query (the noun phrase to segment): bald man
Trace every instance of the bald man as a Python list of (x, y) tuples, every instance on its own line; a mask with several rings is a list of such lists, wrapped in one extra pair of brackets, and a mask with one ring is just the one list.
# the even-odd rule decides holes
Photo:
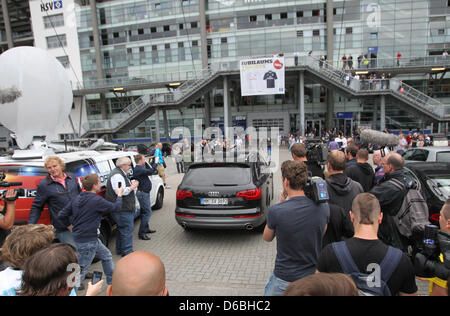
[[(408, 241), (399, 234), (392, 217), (396, 215), (400, 209), (407, 192), (407, 188), (411, 188), (416, 184), (407, 174), (404, 169), (404, 161), (402, 156), (396, 153), (392, 153), (387, 155), (383, 158), (382, 163), (385, 173), (384, 178), (369, 192), (376, 196), (380, 203), (381, 209), (384, 214), (383, 222), (380, 226), (379, 235), (380, 239), (385, 243), (401, 249), (404, 249)], [(396, 179), (405, 185), (404, 189), (401, 189), (392, 183), (391, 179)]]
[(116, 264), (112, 280), (112, 284), (108, 286), (106, 294), (109, 296), (167, 296), (167, 288), (165, 285), (165, 268), (163, 262), (155, 255), (151, 253), (142, 251), (136, 251), (124, 257)]

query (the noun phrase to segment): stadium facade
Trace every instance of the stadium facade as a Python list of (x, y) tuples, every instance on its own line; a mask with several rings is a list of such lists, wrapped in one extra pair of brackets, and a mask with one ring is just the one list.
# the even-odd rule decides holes
[[(30, 9), (35, 45), (54, 54), (66, 67), (74, 89), (75, 98), (72, 121), (59, 138), (86, 135), (90, 131), (89, 122), (113, 120), (128, 106), (143, 96), (164, 93), (176, 93), (177, 87), (189, 78), (193, 79), (205, 69), (220, 69), (223, 73), (220, 80), (211, 83), (196, 100), (170, 107), (160, 107), (136, 126), (107, 134), (116, 141), (143, 141), (165, 139), (174, 127), (183, 126), (194, 129), (194, 119), (201, 119), (203, 126), (218, 126), (229, 125), (247, 127), (278, 127), (283, 133), (337, 127), (347, 131), (358, 126), (397, 129), (421, 128), (444, 134), (448, 126), (445, 120), (432, 120), (397, 103), (396, 99), (372, 91), (368, 94), (344, 93), (332, 83), (328, 84), (301, 68), (302, 63), (314, 61), (324, 55), (332, 67), (343, 70), (342, 56), (353, 57), (351, 75), (369, 76), (372, 72), (380, 78), (385, 73), (444, 105), (449, 104), (449, 81), (446, 71), (450, 59), (444, 52), (450, 48), (450, 1), (438, 0), (346, 0), (340, 1), (312, 0), (308, 1), (258, 0), (119, 0), (110, 1), (30, 0)], [(284, 54), (287, 68), (285, 94), (242, 97), (240, 89), (239, 61), (254, 56), (273, 56)], [(366, 63), (357, 60), (360, 55), (367, 59)], [(300, 56), (297, 65), (294, 56)]]

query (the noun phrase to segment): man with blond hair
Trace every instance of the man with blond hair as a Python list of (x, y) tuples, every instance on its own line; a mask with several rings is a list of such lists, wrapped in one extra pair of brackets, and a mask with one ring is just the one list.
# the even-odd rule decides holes
[[(378, 239), (378, 229), (383, 217), (378, 199), (373, 195), (368, 193), (362, 193), (357, 195), (353, 201), (350, 216), (355, 232), (354, 237), (338, 243), (331, 244), (324, 248), (321, 253), (318, 264), (318, 271), (329, 273), (360, 273), (370, 275), (380, 279), (375, 279), (372, 285), (380, 287), (382, 279), (386, 283), (390, 291), (391, 295), (398, 295), (413, 296), (417, 295), (417, 286), (415, 280), (415, 275), (412, 263), (406, 254), (402, 253), (400, 250), (386, 245)], [(392, 273), (388, 276), (381, 267), (386, 267), (382, 263), (388, 254), (390, 259), (386, 261), (392, 263)], [(353, 262), (353, 266), (359, 271), (344, 271), (347, 265), (343, 262)]]
[(52, 224), (56, 230), (56, 238), (63, 243), (68, 243), (75, 246), (75, 243), (71, 231), (63, 224), (58, 220), (58, 213), (73, 199), (82, 191), (77, 180), (74, 176), (69, 175), (64, 172), (65, 168), (64, 162), (57, 156), (50, 156), (45, 159), (44, 166), (48, 172), (48, 176), (40, 181), (37, 187), (37, 193), (32, 205), (28, 221), (29, 224), (34, 224), (38, 223), (40, 217), (45, 204), (47, 204), (50, 212)]
[(27, 259), (40, 250), (49, 246), (55, 237), (55, 231), (52, 225), (34, 224), (29, 224), (31, 225), (20, 226), (11, 232), (6, 239), (2, 249), (2, 259), (8, 263), (8, 268), (1, 272), (0, 273), (0, 296), (14, 296), (21, 285), (23, 269)]

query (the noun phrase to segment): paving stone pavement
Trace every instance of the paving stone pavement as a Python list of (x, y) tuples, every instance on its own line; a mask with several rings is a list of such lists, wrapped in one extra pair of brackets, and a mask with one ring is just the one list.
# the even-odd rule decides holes
[[(162, 209), (153, 212), (150, 222), (150, 227), (158, 232), (150, 235), (152, 239), (148, 241), (138, 240), (137, 235), (139, 221), (135, 223), (134, 242), (134, 250), (150, 251), (159, 257), (165, 263), (167, 284), (171, 296), (259, 296), (263, 294), (265, 285), (273, 269), (276, 255), (276, 240), (270, 243), (264, 242), (262, 238), (262, 233), (253, 231), (221, 230), (203, 230), (185, 231), (176, 223), (174, 214), (176, 189), (182, 179), (183, 174), (177, 174), (175, 164), (168, 158), (167, 182), (172, 188), (165, 191), (164, 205)], [(281, 190), (281, 174), (279, 170), (274, 176), (276, 194), (274, 202), (279, 201)], [(109, 247), (113, 254), (113, 259), (115, 263), (121, 258), (115, 254), (115, 237), (110, 240)], [(427, 295), (428, 288), (426, 282), (417, 281), (421, 295)], [(287, 150), (280, 150), (280, 162), (291, 158)], [(91, 265), (90, 271), (97, 270), (102, 271), (101, 262)], [(100, 295), (105, 295), (105, 291)]]

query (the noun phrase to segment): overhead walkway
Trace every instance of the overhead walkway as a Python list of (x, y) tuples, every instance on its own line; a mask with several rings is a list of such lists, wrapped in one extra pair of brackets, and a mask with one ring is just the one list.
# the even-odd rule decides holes
[[(201, 78), (201, 71), (190, 71), (187, 72), (163, 73), (134, 78), (124, 77), (95, 80), (86, 80), (82, 83), (75, 84), (72, 88), (74, 96), (113, 92), (116, 88), (123, 92), (137, 90), (141, 90), (163, 88), (172, 83), (182, 83), (187, 80)], [(431, 73), (441, 73), (446, 71), (445, 69), (450, 67), (450, 56), (447, 57), (439, 56), (402, 58), (397, 62), (397, 58), (377, 59), (367, 59), (367, 65), (361, 63), (358, 68), (357, 56), (353, 60), (353, 72), (359, 71), (363, 71), (383, 73), (391, 73), (392, 75), (418, 73), (422, 74)], [(294, 66), (294, 57), (291, 55), (285, 57), (288, 65)], [(333, 68), (338, 69), (342, 69), (342, 61), (337, 61), (333, 63)], [(230, 69), (239, 70), (238, 62), (232, 64)], [(304, 56), (299, 59), (300, 64), (306, 65), (304, 63), (308, 57)], [(246, 59), (245, 57), (240, 59)]]
[(395, 78), (382, 80), (358, 80), (349, 74), (326, 63), (320, 62), (316, 57), (308, 57), (309, 61), (305, 69), (313, 80), (322, 84), (344, 95), (348, 95), (355, 98), (365, 98), (383, 95), (394, 99), (395, 103), (410, 111), (414, 111), (418, 116), (425, 116), (429, 119), (437, 122), (450, 121), (450, 106), (447, 106)]
[[(410, 112), (414, 112), (421, 117), (425, 117), (435, 122), (450, 122), (450, 106), (447, 106), (436, 100), (394, 78), (383, 81), (358, 80), (328, 63), (320, 62), (318, 58), (311, 56), (303, 56), (296, 66), (292, 60), (286, 60), (286, 73), (290, 74), (302, 71), (312, 80), (330, 88), (338, 93), (355, 98), (372, 98), (378, 96), (393, 98), (396, 103)], [(199, 72), (196, 79), (186, 80), (175, 92), (145, 95), (133, 102), (120, 113), (109, 120), (90, 121), (83, 127), (87, 132), (81, 137), (88, 137), (94, 135), (110, 134), (127, 131), (136, 127), (154, 114), (157, 108), (169, 109), (178, 108), (189, 105), (214, 87), (223, 76), (236, 75), (240, 73), (236, 62), (234, 65), (222, 64)]]

